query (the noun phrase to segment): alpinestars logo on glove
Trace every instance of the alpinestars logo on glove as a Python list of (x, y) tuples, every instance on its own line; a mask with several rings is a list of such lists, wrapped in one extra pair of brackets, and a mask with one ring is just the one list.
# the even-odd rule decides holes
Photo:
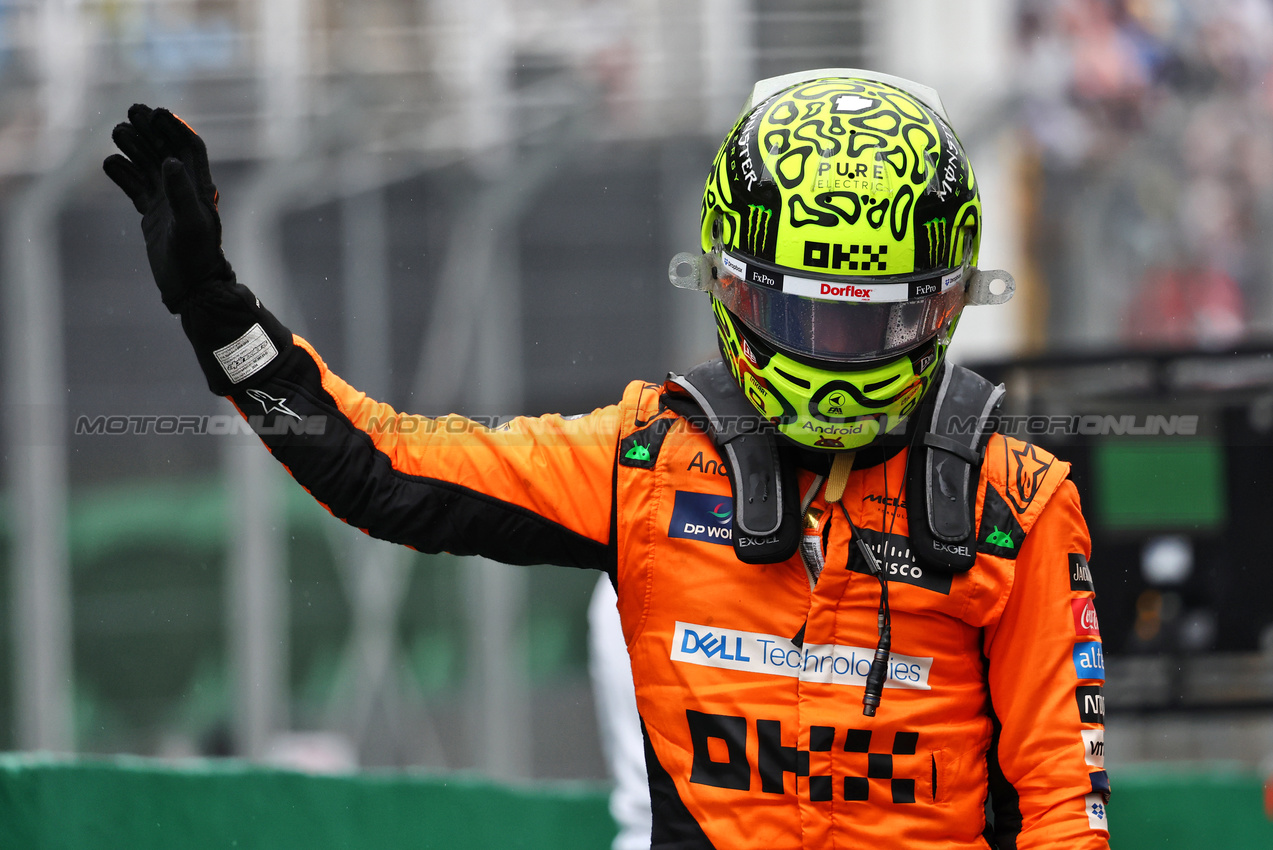
[(286, 404), (286, 399), (281, 397), (276, 398), (258, 389), (250, 389), (246, 391), (249, 396), (260, 403), (265, 413), (275, 412), (291, 416), (298, 420), (303, 418), (292, 410)]

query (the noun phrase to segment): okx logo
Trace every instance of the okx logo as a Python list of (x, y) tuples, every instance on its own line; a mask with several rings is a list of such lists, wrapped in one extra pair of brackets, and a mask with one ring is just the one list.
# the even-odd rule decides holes
[[(917, 802), (916, 786), (934, 772), (931, 754), (919, 751), (919, 732), (897, 731), (890, 737), (862, 729), (841, 730), (831, 726), (810, 726), (807, 749), (798, 749), (795, 730), (783, 728), (781, 720), (759, 719), (751, 723), (748, 718), (686, 710), (693, 753), (690, 783), (740, 791), (753, 791), (758, 777), (761, 794), (803, 794), (812, 802), (866, 802), (876, 804), (913, 804)], [(754, 727), (756, 764), (749, 759), (748, 739)], [(811, 761), (817, 764), (816, 772), (811, 771)]]
[(730, 497), (677, 490), (675, 494), (672, 516), (668, 531), (668, 537), (688, 539), (724, 545), (732, 545), (732, 505)]

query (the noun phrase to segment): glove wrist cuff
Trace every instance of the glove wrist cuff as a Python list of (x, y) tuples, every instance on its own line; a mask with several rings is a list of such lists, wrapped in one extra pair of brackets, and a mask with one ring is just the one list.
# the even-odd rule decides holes
[(183, 328), (193, 347), (210, 389), (215, 394), (224, 395), (253, 386), (268, 379), (286, 352), (293, 346), (292, 333), (267, 310), (247, 287), (234, 281), (232, 274), (230, 281), (201, 287), (181, 305), (180, 314)]
[[(233, 287), (236, 283), (236, 276), (229, 262), (221, 253), (218, 261), (198, 282), (178, 288), (166, 288), (160, 285), (161, 300), (170, 313), (177, 315), (183, 314), (198, 297), (201, 293), (221, 287)], [(161, 279), (156, 273), (156, 281)]]

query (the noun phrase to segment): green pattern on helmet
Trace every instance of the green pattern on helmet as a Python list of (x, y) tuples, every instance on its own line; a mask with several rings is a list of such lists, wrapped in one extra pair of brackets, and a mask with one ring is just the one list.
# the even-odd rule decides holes
[(953, 269), (961, 264), (967, 247), (971, 264), (976, 264), (980, 230), (980, 203), (975, 178), (961, 144), (947, 123), (911, 95), (883, 83), (857, 79), (827, 79), (803, 83), (779, 93), (743, 114), (718, 152), (704, 192), (701, 241), (704, 252), (719, 246), (793, 270), (852, 276), (886, 276)]
[(806, 364), (745, 337), (739, 323), (719, 300), (712, 298), (721, 351), (735, 379), (751, 403), (789, 439), (807, 447), (834, 450), (850, 450), (866, 446), (878, 436), (902, 424), (926, 393), (945, 348), (943, 341), (922, 347), (923, 355), (905, 354), (888, 361), (850, 369), (825, 369)]

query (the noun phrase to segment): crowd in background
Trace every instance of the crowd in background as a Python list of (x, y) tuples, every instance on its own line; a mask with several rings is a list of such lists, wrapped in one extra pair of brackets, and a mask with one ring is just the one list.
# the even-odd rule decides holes
[(1224, 346), (1273, 330), (1273, 249), (1265, 236), (1273, 224), (1273, 4), (1266, 0), (1023, 0), (1020, 7), (1022, 123), (1033, 154), (1034, 212), (1029, 223), (1031, 258), (1049, 296), (1049, 342), (1157, 347)]

